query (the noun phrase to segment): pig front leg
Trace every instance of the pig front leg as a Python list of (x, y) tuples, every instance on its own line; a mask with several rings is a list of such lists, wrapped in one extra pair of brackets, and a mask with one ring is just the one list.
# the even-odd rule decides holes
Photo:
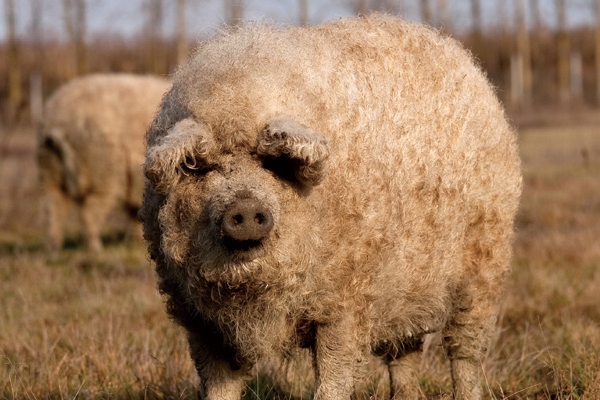
[(354, 379), (361, 356), (358, 330), (353, 316), (345, 316), (339, 320), (322, 324), (317, 326), (316, 339), (313, 350), (315, 359), (316, 377), (316, 389), (314, 400), (322, 400), (349, 399), (354, 389)]
[(214, 343), (199, 334), (190, 333), (189, 337), (190, 353), (193, 360), (200, 379), (199, 395), (200, 399), (209, 400), (239, 400), (242, 396), (246, 383), (251, 377), (250, 372), (252, 366), (246, 365), (239, 365), (235, 363), (231, 354), (220, 346), (220, 344)]

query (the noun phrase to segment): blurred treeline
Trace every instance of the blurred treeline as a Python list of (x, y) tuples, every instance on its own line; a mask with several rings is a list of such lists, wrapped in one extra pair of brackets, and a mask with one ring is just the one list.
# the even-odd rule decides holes
[[(515, 110), (528, 110), (542, 108), (569, 108), (596, 107), (600, 105), (600, 0), (416, 0), (417, 19), (459, 39), (477, 56), (507, 106)], [(5, 37), (0, 43), (0, 124), (35, 121), (40, 117), (43, 100), (61, 84), (77, 76), (97, 72), (125, 72), (167, 75), (186, 58), (198, 35), (192, 41), (186, 25), (186, 12), (201, 10), (206, 0), (142, 0), (137, 18), (143, 20), (139, 34), (127, 35), (112, 32), (91, 35), (88, 28), (90, 18), (87, 9), (91, 0), (55, 0), (52, 5), (62, 17), (51, 22), (60, 25), (63, 35), (46, 38), (41, 28), (44, 14), (43, 0), (3, 0)], [(410, 0), (338, 0), (352, 13), (365, 14), (375, 10), (404, 15), (404, 4)], [(220, 0), (222, 4), (222, 23), (236, 24), (244, 20), (245, 0)], [(288, 0), (297, 13), (297, 24), (309, 24), (309, 8), (323, 5), (322, 0)], [(20, 35), (16, 28), (17, 12), (14, 5), (18, 2), (29, 2), (31, 29)], [(567, 24), (567, 17), (572, 13), (594, 15), (590, 23), (573, 26)], [(497, 12), (493, 24), (483, 24), (483, 5)], [(459, 2), (464, 6), (460, 18), (448, 10)], [(175, 27), (173, 33), (166, 35), (162, 27), (168, 22)], [(164, 12), (168, 6), (171, 12)]]

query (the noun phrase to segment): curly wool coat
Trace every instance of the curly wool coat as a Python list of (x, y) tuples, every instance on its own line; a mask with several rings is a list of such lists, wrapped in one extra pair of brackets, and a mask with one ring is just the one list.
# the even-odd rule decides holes
[(441, 330), (451, 365), (455, 398), (475, 399), (480, 396), (479, 370), (496, 323), (504, 283), (508, 275), (514, 219), (521, 190), (520, 164), (515, 136), (487, 79), (460, 44), (426, 27), (383, 15), (345, 19), (314, 27), (276, 28), (259, 23), (223, 33), (199, 47), (192, 59), (175, 73), (174, 83), (148, 133), (145, 172), (148, 179), (141, 213), (151, 258), (156, 262), (160, 290), (166, 295), (168, 312), (188, 331), (191, 353), (201, 380), (201, 392), (208, 399), (238, 399), (254, 363), (263, 357), (284, 353), (292, 346), (308, 346), (314, 351), (316, 374), (316, 399), (348, 399), (368, 351), (382, 357), (389, 363), (392, 396), (412, 398), (419, 394), (416, 371), (423, 335)]

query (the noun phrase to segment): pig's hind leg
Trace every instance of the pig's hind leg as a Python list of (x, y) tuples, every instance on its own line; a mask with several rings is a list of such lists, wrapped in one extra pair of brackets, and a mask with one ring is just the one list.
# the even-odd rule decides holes
[(417, 375), (422, 353), (422, 339), (416, 339), (413, 341), (403, 343), (387, 353), (386, 358), (390, 379), (390, 399), (417, 399), (422, 398)]
[(481, 374), (482, 366), (496, 326), (504, 284), (510, 269), (511, 241), (512, 229), (510, 220), (506, 222), (493, 218), (484, 218), (479, 224), (472, 225), (465, 238), (465, 249), (463, 257), (463, 275), (454, 295), (452, 315), (443, 331), (443, 345), (450, 360), (455, 399), (476, 400), (481, 398)]

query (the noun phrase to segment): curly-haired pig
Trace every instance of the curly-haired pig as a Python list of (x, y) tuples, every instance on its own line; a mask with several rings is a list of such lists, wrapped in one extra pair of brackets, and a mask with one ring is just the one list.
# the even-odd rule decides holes
[(92, 251), (102, 250), (101, 232), (109, 213), (117, 208), (122, 209), (130, 215), (133, 229), (140, 231), (137, 213), (141, 204), (144, 180), (142, 169), (144, 158), (144, 135), (156, 113), (162, 97), (169, 87), (169, 82), (161, 77), (106, 73), (89, 75), (75, 79), (61, 86), (46, 102), (43, 119), (38, 134), (38, 156), (48, 250), (56, 252), (63, 246), (65, 226), (70, 205), (75, 205), (80, 213), (83, 226), (86, 247)]
[(381, 14), (365, 18), (348, 18), (313, 27), (278, 28), (259, 23), (225, 32), (199, 47), (192, 58), (174, 74), (174, 82), (147, 134), (145, 173), (147, 180), (141, 215), (150, 256), (154, 261), (169, 315), (187, 330), (191, 354), (201, 380), (200, 391), (206, 399), (239, 399), (255, 362), (298, 346), (311, 348), (315, 363), (315, 399), (348, 399), (369, 352), (383, 358), (389, 366), (392, 398), (418, 398), (417, 366), (424, 334), (441, 332), (451, 368), (455, 399), (480, 398), (480, 368), (496, 325), (503, 288), (509, 272), (513, 224), (522, 186), (516, 137), (492, 88), (467, 51), (454, 41), (426, 27)]

